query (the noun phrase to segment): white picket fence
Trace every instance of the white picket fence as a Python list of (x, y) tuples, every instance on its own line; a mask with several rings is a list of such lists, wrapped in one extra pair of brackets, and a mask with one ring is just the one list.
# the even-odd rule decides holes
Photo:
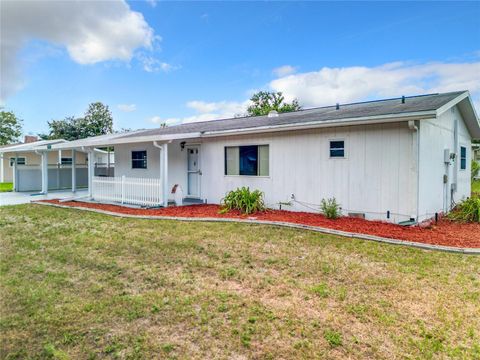
[(97, 201), (114, 202), (144, 206), (158, 206), (163, 204), (163, 197), (161, 180), (158, 179), (121, 177), (104, 177), (94, 176), (92, 182), (92, 198)]

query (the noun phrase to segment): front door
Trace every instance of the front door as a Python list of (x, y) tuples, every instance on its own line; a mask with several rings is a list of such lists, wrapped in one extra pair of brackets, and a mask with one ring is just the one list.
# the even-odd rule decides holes
[(200, 147), (198, 146), (187, 147), (187, 161), (188, 165), (187, 169), (188, 183), (188, 191), (187, 195), (190, 197), (194, 197), (199, 198), (200, 196), (200, 173), (201, 175), (199, 163), (200, 156)]

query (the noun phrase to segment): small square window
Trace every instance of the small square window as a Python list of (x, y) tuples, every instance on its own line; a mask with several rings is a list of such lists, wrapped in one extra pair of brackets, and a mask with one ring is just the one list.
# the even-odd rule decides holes
[(132, 151), (132, 169), (147, 169), (147, 152), (145, 151)]
[(342, 140), (337, 140), (333, 141), (330, 141), (330, 157), (332, 158), (336, 157), (341, 158), (345, 157), (345, 152), (344, 141)]
[(467, 151), (466, 147), (462, 146), (460, 148), (460, 169), (462, 170), (466, 170), (467, 164)]

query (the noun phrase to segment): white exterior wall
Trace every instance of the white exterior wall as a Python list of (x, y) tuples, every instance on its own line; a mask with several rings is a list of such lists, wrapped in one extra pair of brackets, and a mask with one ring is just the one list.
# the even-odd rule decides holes
[[(336, 197), (345, 212), (361, 212), (366, 214), (366, 218), (387, 220), (386, 215), (388, 209), (392, 213), (390, 220), (395, 222), (406, 220), (415, 215), (416, 209), (416, 148), (415, 133), (409, 130), (406, 123), (386, 124), (345, 127), (312, 130), (205, 139), (200, 142), (192, 140), (185, 146), (200, 145), (201, 197), (209, 203), (219, 203), (227, 191), (243, 186), (248, 186), (252, 189), (259, 189), (265, 192), (266, 203), (271, 207), (278, 208), (278, 203), (290, 201), (293, 193), (298, 201), (310, 203), (309, 208), (296, 203), (286, 209), (302, 211), (318, 211), (321, 198)], [(156, 178), (160, 177), (160, 151), (151, 143), (125, 144), (115, 146), (116, 166), (116, 176)], [(270, 168), (269, 177), (239, 176), (224, 176), (224, 147), (240, 145), (262, 145), (269, 144)], [(169, 190), (177, 183), (187, 192), (187, 151), (180, 148), (180, 140), (168, 144), (169, 164), (168, 174)], [(329, 158), (329, 140), (345, 139), (346, 159)], [(131, 169), (131, 153), (135, 150), (147, 150), (147, 169)]]
[[(210, 203), (218, 203), (227, 191), (243, 186), (263, 190), (268, 206), (279, 208), (277, 203), (290, 201), (292, 193), (298, 201), (309, 203), (307, 207), (294, 202), (292, 207), (283, 207), (291, 210), (308, 211), (317, 211), (322, 198), (335, 197), (342, 206), (345, 212), (362, 212), (370, 219), (386, 219), (387, 209), (392, 213), (391, 220), (396, 222), (408, 219), (416, 214), (416, 146), (415, 135), (404, 123), (375, 125), (344, 127), (282, 133), (261, 134), (238, 137), (226, 137), (204, 141), (201, 150), (202, 188), (202, 198), (206, 198)], [(224, 176), (224, 147), (239, 145), (261, 145), (270, 144), (270, 177), (231, 176)], [(329, 158), (329, 140), (345, 139), (346, 159)]]
[[(420, 221), (430, 218), (437, 212), (440, 213), (450, 208), (451, 200), (450, 191), (451, 185), (455, 178), (455, 171), (457, 171), (457, 191), (453, 193), (453, 198), (455, 202), (470, 196), (471, 192), (471, 184), (470, 180), (471, 166), (471, 137), (466, 127), (461, 114), (456, 106), (451, 108), (434, 120), (425, 120), (420, 122), (420, 158), (419, 215)], [(460, 146), (465, 146), (467, 150), (467, 162), (466, 170), (460, 170)], [(444, 162), (444, 149), (449, 149), (451, 153), (456, 153), (456, 159), (447, 167)], [(459, 142), (458, 149), (455, 149), (454, 128), (455, 120), (458, 120)], [(448, 182), (444, 184), (443, 177), (445, 173), (448, 177)]]
[[(152, 142), (147, 143), (127, 144), (115, 145), (115, 176), (154, 178), (160, 178), (161, 171), (160, 166), (160, 149), (155, 147)], [(182, 188), (185, 194), (187, 190), (187, 154), (185, 150), (181, 151), (179, 140), (168, 144), (168, 187), (169, 192), (175, 184), (179, 184)], [(132, 169), (131, 151), (137, 151), (147, 150), (147, 169)], [(172, 198), (171, 193), (168, 197)]]

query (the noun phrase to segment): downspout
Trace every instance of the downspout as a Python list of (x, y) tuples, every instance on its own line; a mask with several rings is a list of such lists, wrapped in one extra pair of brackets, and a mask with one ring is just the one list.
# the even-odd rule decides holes
[(419, 222), (419, 212), (420, 190), (420, 137), (419, 128), (415, 123), (415, 121), (409, 119), (408, 124), (409, 129), (416, 132), (416, 138), (417, 160), (417, 170), (416, 168), (417, 174), (417, 179), (416, 200), (416, 221)]

